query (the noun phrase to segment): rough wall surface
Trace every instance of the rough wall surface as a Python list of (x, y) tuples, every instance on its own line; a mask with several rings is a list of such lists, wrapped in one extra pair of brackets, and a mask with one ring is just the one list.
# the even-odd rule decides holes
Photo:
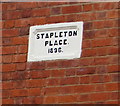
[[(84, 104), (118, 104), (118, 74), (120, 70), (118, 68), (118, 12), (119, 8), (118, 6), (118, 2), (99, 2), (93, 3), (71, 2), (33, 2), (23, 3), (17, 2), (19, 3), (2, 3), (2, 23), (2, 27), (2, 45), (2, 76), (3, 98), (2, 100), (3, 104), (55, 104), (66, 103), (73, 104), (71, 103)], [(77, 21), (84, 21), (84, 29), (82, 47), (82, 54), (81, 58), (77, 59), (69, 60), (58, 60), (50, 61), (34, 62), (28, 63), (27, 61), (28, 43), (29, 27), (35, 25), (39, 25), (55, 23), (70, 22), (75, 22)]]

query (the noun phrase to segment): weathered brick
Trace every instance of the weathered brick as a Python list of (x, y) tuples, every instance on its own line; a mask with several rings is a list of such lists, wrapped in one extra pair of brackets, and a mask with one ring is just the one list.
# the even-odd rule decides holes
[[(19, 30), (17, 29), (7, 29), (2, 31), (2, 36), (5, 37), (9, 37), (18, 36), (19, 34)], [(11, 34), (11, 32), (12, 32), (12, 33)]]
[(78, 84), (79, 82), (79, 78), (77, 77), (67, 77), (69, 78), (64, 78), (60, 79), (60, 85), (69, 85)]
[(14, 99), (2, 99), (2, 104), (14, 104)]
[(109, 99), (110, 97), (110, 93), (94, 93), (90, 94), (90, 100), (93, 101), (104, 101)]
[(36, 9), (33, 9), (31, 12), (32, 16), (41, 16), (39, 17), (45, 16), (49, 16), (50, 14), (50, 9), (49, 8), (45, 8), (41, 9), (42, 8), (38, 9), (40, 8)]
[(2, 69), (3, 72), (15, 71), (16, 69), (16, 64), (3, 64)]
[(19, 55), (13, 55), (13, 59), (12, 62), (26, 62), (26, 54), (23, 54)]
[(11, 95), (9, 96), (14, 97), (15, 97), (28, 96), (28, 90), (26, 89), (13, 89), (15, 90), (11, 90)]
[(2, 54), (12, 54), (17, 53), (17, 46), (6, 46), (2, 48)]
[(40, 96), (41, 90), (41, 88), (30, 88), (28, 92), (28, 96)]
[(48, 96), (44, 97), (43, 105), (44, 104), (52, 104), (57, 103), (57, 96)]
[(62, 7), (62, 13), (65, 14), (73, 13), (77, 13), (82, 11), (82, 6), (80, 5), (76, 6), (70, 6)]

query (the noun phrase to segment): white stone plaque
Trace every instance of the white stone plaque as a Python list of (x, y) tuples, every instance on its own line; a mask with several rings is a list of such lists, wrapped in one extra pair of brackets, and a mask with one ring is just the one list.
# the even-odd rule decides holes
[(64, 59), (69, 59), (80, 58), (81, 54), (82, 43), (83, 27), (83, 22), (70, 22), (68, 23), (47, 24), (45, 25), (31, 26), (30, 29), (29, 39), (28, 54), (28, 61), (40, 61), (47, 60)]

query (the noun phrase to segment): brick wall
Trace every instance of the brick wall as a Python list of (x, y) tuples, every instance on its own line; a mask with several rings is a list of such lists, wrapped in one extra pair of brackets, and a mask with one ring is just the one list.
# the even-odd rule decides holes
[[(91, 104), (118, 104), (118, 74), (120, 70), (118, 68), (118, 12), (119, 8), (118, 6), (118, 2), (98, 2), (94, 3), (76, 2), (33, 2), (23, 3), (18, 2), (16, 3), (2, 3), (2, 21), (0, 21), (2, 29), (2, 89), (3, 89), (2, 93), (3, 98), (2, 100), (3, 104), (57, 104), (64, 103)], [(70, 22), (75, 22), (77, 21), (84, 21), (84, 29), (82, 47), (82, 54), (81, 58), (77, 59), (67, 60), (58, 60), (50, 61), (34, 62), (28, 63), (27, 61), (28, 43), (29, 27), (35, 25), (39, 25), (55, 23)]]

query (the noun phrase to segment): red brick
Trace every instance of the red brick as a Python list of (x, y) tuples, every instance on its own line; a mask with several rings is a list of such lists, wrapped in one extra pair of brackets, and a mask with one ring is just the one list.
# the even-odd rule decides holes
[(80, 60), (80, 66), (87, 66), (94, 65), (94, 59), (92, 58), (83, 58), (81, 59)]
[(118, 10), (111, 10), (113, 11), (108, 11), (107, 14), (107, 18), (111, 18), (109, 19), (114, 18), (118, 18)]
[[(79, 13), (81, 14), (76, 14), (76, 21), (87, 21), (96, 20), (96, 18), (95, 13)], [(91, 18), (91, 16), (92, 16), (92, 17)]]
[(118, 55), (114, 56), (109, 56), (109, 64), (118, 64)]
[(22, 104), (22, 98), (15, 98), (14, 100), (14, 104)]
[(95, 32), (95, 36), (93, 37), (98, 38), (105, 38), (109, 36), (107, 30), (105, 29), (101, 29), (103, 30), (96, 30)]
[(95, 75), (91, 76), (91, 82), (94, 83), (103, 83), (104, 81), (104, 76), (102, 75)]
[(95, 12), (97, 9), (97, 11), (108, 10), (118, 8), (118, 3), (117, 2), (115, 3), (110, 2), (106, 3), (96, 3), (95, 2), (94, 7)]
[(104, 75), (104, 82), (111, 82), (111, 75), (107, 74), (109, 75)]
[(108, 47), (100, 47), (102, 48), (97, 48), (95, 49), (97, 56), (104, 56), (108, 54)]
[(60, 87), (48, 87), (50, 88), (45, 88), (44, 91), (44, 95), (57, 95), (61, 93), (59, 91)]
[(118, 50), (119, 48), (117, 46), (113, 46), (106, 49), (108, 49), (108, 54), (113, 55), (114, 54), (118, 54), (119, 51)]
[(50, 9), (48, 8), (39, 8), (37, 9), (33, 9), (31, 12), (31, 13), (33, 17), (36, 16), (41, 16), (39, 17), (45, 16), (49, 16), (50, 14)]
[(75, 76), (76, 72), (76, 69), (67, 69), (65, 73), (66, 76)]
[(15, 71), (16, 69), (16, 64), (3, 64), (2, 69), (3, 72)]
[(3, 55), (2, 58), (2, 63), (11, 63), (12, 61), (12, 55)]
[(52, 68), (51, 69), (59, 67), (60, 63), (60, 62), (56, 60), (57, 61), (46, 61), (45, 64), (46, 69)]
[(3, 54), (12, 54), (17, 53), (17, 46), (5, 46), (4, 48), (3, 46), (2, 53)]
[(97, 20), (102, 20), (107, 18), (107, 12), (105, 11), (101, 12), (96, 12), (95, 15)]
[(40, 69), (38, 70), (42, 69), (40, 70), (45, 69), (45, 62), (29, 62), (31, 63), (27, 63), (27, 69), (32, 69), (30, 70), (35, 69)]
[(30, 90), (29, 88), (28, 95), (29, 96), (40, 96), (41, 94), (41, 88), (31, 88)]
[(2, 89), (4, 90), (5, 88), (5, 90), (9, 89), (13, 89), (13, 83), (10, 81), (3, 81), (2, 84)]
[(7, 81), (8, 79), (8, 81), (12, 79), (11, 73), (2, 73), (2, 79), (3, 81)]
[(58, 96), (58, 103), (71, 103), (76, 102), (77, 98), (77, 96), (75, 95), (67, 95), (63, 96)]
[(52, 104), (57, 103), (57, 96), (48, 96), (44, 97), (43, 105), (44, 104)]
[(59, 82), (60, 80), (56, 78), (51, 78), (53, 79), (48, 79), (47, 84), (47, 86), (56, 86), (60, 85)]
[(110, 97), (110, 93), (92, 93), (94, 94), (90, 94), (90, 101), (104, 101), (109, 99)]
[(40, 72), (38, 71), (30, 71), (30, 77), (33, 78), (40, 78)]
[(82, 76), (84, 77), (80, 77), (80, 84), (86, 84), (90, 83), (90, 76)]
[(73, 13), (77, 13), (82, 11), (82, 6), (80, 5), (76, 6), (70, 6), (62, 7), (62, 13), (65, 14)]
[(82, 53), (82, 57), (87, 57), (96, 56), (96, 50), (94, 49), (83, 49)]
[(83, 31), (83, 40), (87, 39), (91, 39), (94, 38), (95, 32), (90, 30), (91, 31)]
[(118, 100), (119, 98), (119, 92), (111, 92), (111, 100)]
[(65, 74), (65, 70), (52, 70), (51, 73), (51, 77), (63, 77)]
[(28, 18), (32, 16), (32, 14), (31, 9), (27, 9), (29, 10), (23, 10), (22, 13), (22, 18)]
[(60, 94), (73, 94), (74, 92), (75, 86), (64, 86), (59, 88)]
[(107, 71), (107, 66), (103, 65), (99, 66), (96, 66), (96, 73), (99, 74), (105, 74)]
[(112, 82), (116, 82), (120, 81), (120, 75), (117, 73), (113, 74), (111, 74), (111, 80)]
[(60, 84), (63, 85), (67, 85), (78, 84), (79, 82), (79, 78), (77, 77), (67, 77), (69, 78), (64, 78), (60, 79)]
[(61, 15), (59, 16), (53, 16), (49, 17), (46, 19), (48, 24), (53, 23), (60, 23), (65, 22), (65, 16)]
[(66, 22), (75, 22), (76, 20), (76, 15), (72, 14), (68, 15), (65, 16)]
[(22, 27), (24, 28), (20, 28), (20, 36), (27, 35), (29, 35), (29, 27)]
[(14, 99), (2, 99), (2, 104), (14, 104)]
[(3, 45), (7, 46), (12, 45), (12, 38), (2, 38), (2, 45), (5, 46)]
[(28, 37), (13, 37), (12, 40), (13, 45), (14, 45), (27, 44), (28, 42)]
[(46, 81), (43, 79), (33, 79), (31, 80), (26, 80), (26, 87), (42, 87), (46, 85)]
[(46, 24), (46, 20), (47, 22), (46, 17), (39, 17), (37, 18), (31, 18), (29, 24), (30, 25), (41, 25)]
[(77, 70), (77, 75), (83, 75), (90, 74), (94, 74), (95, 72), (95, 67), (87, 67), (85, 68), (81, 68)]
[(93, 3), (94, 11), (98, 11), (101, 10), (101, 4), (99, 3), (95, 3), (94, 5)]
[(37, 2), (30, 2), (22, 3), (24, 2), (21, 2), (17, 3), (17, 9), (21, 10), (22, 9), (26, 9), (35, 8), (37, 6)]
[(46, 71), (46, 70), (41, 71), (37, 70), (39, 71), (30, 71), (31, 78), (46, 78), (50, 77), (50, 70)]
[(3, 20), (16, 19), (22, 18), (21, 17), (21, 11), (6, 11), (5, 13), (4, 11), (3, 17), (2, 15)]
[(18, 47), (18, 53), (27, 53), (28, 51), (28, 46), (26, 45), (21, 45), (19, 46)]
[(26, 63), (17, 63), (16, 66), (16, 70), (21, 71), (26, 69)]
[(9, 98), (10, 96), (10, 90), (2, 90), (2, 95), (1, 95), (3, 99)]
[(15, 80), (17, 81), (13, 81), (13, 88), (16, 89), (21, 89), (25, 88), (25, 80)]
[(118, 36), (118, 29), (116, 28), (111, 28), (113, 29), (109, 29), (108, 28), (107, 33), (110, 37)]
[(56, 15), (61, 13), (61, 8), (59, 7), (54, 7), (52, 8), (51, 9), (51, 15)]
[(4, 28), (13, 28), (15, 23), (14, 22), (16, 21), (12, 20), (6, 20), (4, 23)]
[[(44, 7), (48, 7), (49, 6), (49, 2), (39, 2), (37, 3), (38, 7), (43, 8)], [(51, 3), (52, 3), (52, 2), (51, 1)], [(54, 2), (53, 1), (53, 3), (54, 3)]]
[(117, 91), (118, 89), (118, 83), (108, 83), (104, 85), (106, 86), (105, 87), (106, 91)]
[(118, 72), (119, 70), (119, 65), (110, 65), (108, 66), (107, 67), (107, 72), (111, 72), (110, 73), (114, 72)]
[(109, 57), (101, 57), (103, 58), (98, 57), (100, 58), (95, 58), (95, 65), (102, 65), (109, 64)]
[(4, 21), (0, 21), (0, 29), (4, 28), (4, 24), (5, 22)]
[(33, 97), (25, 97), (22, 99), (22, 103), (25, 104), (34, 104), (35, 102), (35, 98)]
[(12, 10), (16, 10), (16, 3), (3, 3), (2, 6), (2, 11)]
[(11, 90), (11, 97), (15, 97), (28, 96), (28, 90), (26, 89), (13, 89), (15, 90)]
[(64, 1), (62, 2), (50, 2), (49, 1), (48, 6), (52, 7), (55, 6), (65, 5), (63, 4), (67, 4), (69, 3)]
[(34, 17), (36, 18), (32, 18), (26, 19), (28, 18), (20, 19), (15, 21), (15, 27), (27, 27), (33, 25), (41, 25), (46, 23), (46, 18), (44, 17)]
[(84, 30), (92, 30), (93, 28), (93, 23), (91, 22), (85, 22), (84, 25)]
[(110, 101), (106, 101), (105, 104), (109, 104), (108, 105), (110, 104), (117, 105), (119, 104), (119, 101), (117, 100), (112, 101), (114, 100)]
[(107, 2), (109, 3), (102, 3), (101, 6), (102, 4), (102, 9), (107, 10), (111, 9), (115, 9), (118, 8), (118, 3), (117, 2), (113, 3), (111, 2)]
[(89, 99), (89, 94), (81, 94), (83, 95), (79, 95), (78, 101), (81, 102), (85, 102), (89, 100), (90, 98)]
[(95, 86), (93, 85), (77, 85), (79, 86), (75, 86), (74, 91), (76, 93), (86, 93), (93, 92), (95, 90)]
[(15, 20), (15, 27), (25, 27), (29, 26), (30, 22), (30, 19), (25, 19), (27, 18), (23, 19)]
[(35, 97), (34, 102), (34, 104), (43, 104), (43, 97)]
[(30, 78), (29, 77), (29, 72), (27, 71), (15, 71), (17, 72), (13, 72), (11, 73), (12, 79), (13, 80), (22, 80)]
[(115, 27), (116, 25), (116, 19), (115, 21), (107, 20), (105, 21), (97, 21), (93, 22), (94, 29), (98, 29), (107, 28)]
[[(5, 37), (9, 37), (18, 36), (19, 34), (19, 30), (17, 29), (7, 29), (2, 31), (2, 36)], [(12, 32), (12, 33), (11, 34), (11, 32)]]
[(93, 7), (92, 9), (92, 4), (87, 4), (83, 5), (83, 11), (86, 11), (84, 12), (88, 11), (92, 11)]
[(95, 91), (97, 92), (100, 92), (105, 91), (105, 85), (103, 84), (97, 84), (95, 85), (96, 87)]
[(78, 59), (74, 59), (70, 60), (61, 60), (60, 63), (59, 67), (63, 68), (74, 67), (78, 67), (80, 64), (80, 60)]
[(86, 48), (90, 48), (91, 46), (91, 40), (83, 40), (82, 45), (83, 49)]
[(18, 55), (13, 55), (13, 58), (12, 62), (26, 62), (26, 54), (22, 54)]

